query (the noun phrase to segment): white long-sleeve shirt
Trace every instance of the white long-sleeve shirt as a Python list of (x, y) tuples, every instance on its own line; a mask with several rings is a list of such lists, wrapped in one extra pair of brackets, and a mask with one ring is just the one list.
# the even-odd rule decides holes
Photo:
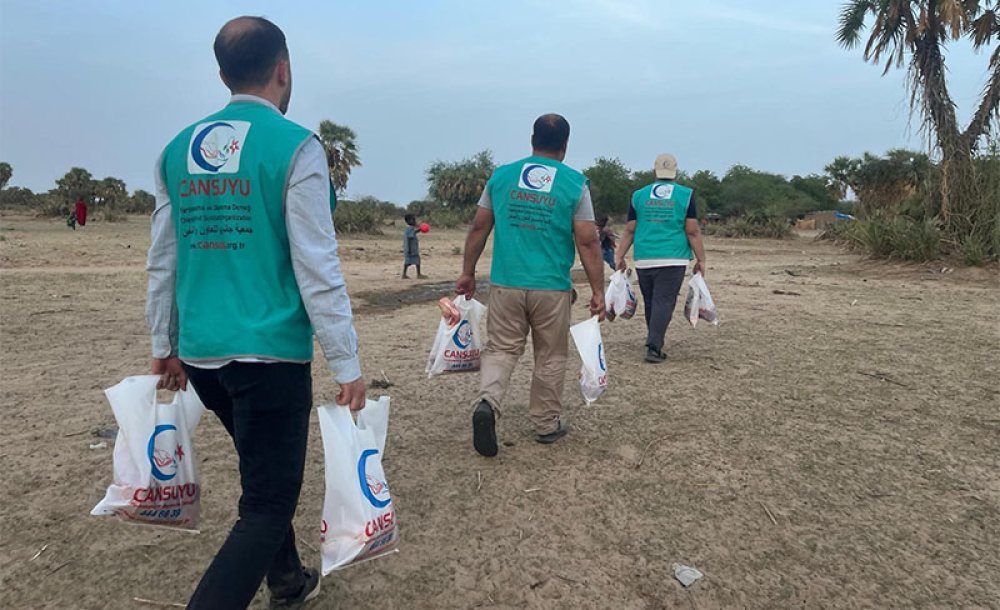
[[(352, 310), (338, 256), (336, 237), (329, 204), (331, 186), (325, 152), (319, 141), (313, 138), (304, 144), (292, 163), (285, 203), (285, 217), (293, 269), (302, 299), (320, 345), (337, 382), (348, 383), (361, 377), (357, 337), (353, 324)], [(155, 359), (178, 354), (178, 323), (175, 302), (175, 283), (177, 264), (177, 241), (169, 195), (162, 174), (162, 157), (155, 168), (156, 204), (152, 217), (151, 244), (146, 265), (149, 278), (146, 314), (152, 340), (152, 354)], [(185, 361), (198, 368), (219, 368), (234, 360)], [(257, 96), (233, 95), (232, 102), (257, 102), (278, 111), (273, 104)], [(276, 362), (257, 358), (237, 360), (256, 362)]]

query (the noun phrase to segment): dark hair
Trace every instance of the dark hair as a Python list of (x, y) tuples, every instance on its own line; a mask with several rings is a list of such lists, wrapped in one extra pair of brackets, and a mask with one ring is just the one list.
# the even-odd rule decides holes
[(216, 37), (214, 44), (214, 50), (220, 69), (228, 84), (233, 89), (260, 87), (267, 84), (276, 65), (280, 61), (288, 58), (288, 51), (284, 34), (275, 24), (261, 17), (244, 16), (234, 19), (225, 24)]
[(566, 148), (570, 132), (570, 126), (566, 119), (559, 114), (546, 114), (541, 116), (534, 122), (531, 143), (535, 150), (553, 153), (561, 152)]
[(416, 218), (414, 214), (409, 213), (404, 215), (404, 222), (408, 225), (413, 226), (416, 222)]
[(596, 225), (603, 228), (608, 224), (609, 218), (607, 215), (602, 215), (597, 217), (596, 221)]

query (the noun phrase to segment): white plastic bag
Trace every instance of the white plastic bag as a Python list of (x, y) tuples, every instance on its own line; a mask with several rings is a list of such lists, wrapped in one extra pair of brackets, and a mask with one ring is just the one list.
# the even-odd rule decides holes
[(321, 532), (322, 573), (326, 574), (394, 551), (398, 545), (399, 537), (395, 512), (381, 462), (386, 436), (390, 401), (387, 395), (377, 401), (367, 400), (365, 408), (359, 412), (356, 424), (348, 407), (333, 405), (319, 406), (318, 411), (325, 456), (325, 494)]
[(718, 314), (713, 300), (710, 294), (706, 283), (700, 273), (695, 273), (689, 281), (689, 289), (685, 302), (685, 316), (693, 327), (696, 327), (698, 320), (702, 319), (714, 325), (719, 325)]
[(608, 380), (605, 356), (598, 318), (595, 316), (587, 320), (571, 326), (570, 331), (582, 361), (580, 380), (581, 389), (585, 400), (588, 405), (592, 403), (600, 397), (606, 389)]
[(461, 295), (452, 300), (460, 315), (458, 321), (452, 324), (443, 318), (440, 322), (434, 343), (430, 351), (425, 371), (429, 378), (447, 372), (475, 371), (480, 369), (482, 343), (481, 322), (487, 308), (477, 300)]
[(607, 311), (607, 319), (612, 322), (617, 317), (628, 320), (634, 316), (637, 306), (637, 301), (631, 280), (631, 268), (624, 271), (615, 271), (611, 276), (609, 284), (605, 294), (605, 300)]
[(102, 500), (91, 511), (91, 515), (115, 515), (128, 522), (198, 531), (200, 511), (200, 489), (195, 451), (191, 440), (205, 408), (193, 388), (175, 394), (172, 403), (158, 404), (156, 400), (156, 387), (159, 375), (131, 376), (105, 391), (119, 427), (113, 454), (113, 481)]

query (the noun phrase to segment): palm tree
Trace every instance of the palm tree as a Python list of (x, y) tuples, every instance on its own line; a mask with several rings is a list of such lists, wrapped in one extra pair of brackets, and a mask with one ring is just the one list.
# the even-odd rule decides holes
[(463, 209), (473, 208), (479, 199), (486, 184), (495, 169), (492, 154), (489, 150), (484, 150), (470, 158), (455, 162), (436, 161), (427, 169), (427, 177), (429, 184), (429, 195), (432, 199), (452, 208)]
[(355, 131), (346, 126), (340, 125), (328, 120), (324, 120), (320, 123), (319, 136), (326, 152), (331, 182), (334, 188), (338, 193), (342, 193), (346, 188), (352, 168), (362, 166), (358, 153)]
[(862, 215), (878, 210), (894, 215), (902, 202), (915, 193), (920, 186), (928, 181), (935, 168), (926, 154), (902, 149), (890, 150), (883, 158), (866, 152), (859, 160), (841, 156), (825, 167), (832, 191), (842, 199), (849, 187), (857, 197), (857, 212)]
[(8, 183), (13, 175), (13, 171), (12, 167), (9, 163), (5, 162), (0, 162), (0, 189), (5, 188)]
[(824, 168), (828, 175), (831, 191), (837, 199), (843, 201), (846, 197), (849, 189), (854, 190), (856, 195), (856, 174), (858, 161), (845, 156), (840, 156)]
[(90, 172), (83, 168), (77, 167), (73, 167), (61, 178), (56, 181), (57, 186), (56, 190), (60, 197), (67, 203), (71, 205), (79, 198), (89, 199), (93, 197), (95, 190), (95, 183)]
[(113, 222), (124, 220), (123, 208), (128, 198), (128, 192), (125, 182), (120, 179), (109, 176), (95, 183), (95, 204), (100, 205), (103, 210), (104, 221)]
[(909, 57), (909, 86), (911, 90), (911, 108), (920, 110), (924, 127), (934, 134), (942, 159), (942, 214), (947, 223), (954, 211), (972, 212), (960, 209), (969, 198), (964, 190), (970, 183), (973, 169), (972, 156), (982, 138), (994, 123), (1000, 124), (1000, 45), (991, 53), (988, 81), (973, 117), (964, 130), (959, 127), (953, 99), (947, 87), (944, 49), (948, 42), (968, 38), (977, 50), (987, 47), (996, 38), (1000, 39), (1000, 16), (996, 0), (852, 0), (843, 5), (837, 39), (846, 49), (859, 46), (868, 17), (874, 19), (863, 51), (865, 60), (877, 64), (884, 61), (884, 74), (894, 67), (900, 68)]

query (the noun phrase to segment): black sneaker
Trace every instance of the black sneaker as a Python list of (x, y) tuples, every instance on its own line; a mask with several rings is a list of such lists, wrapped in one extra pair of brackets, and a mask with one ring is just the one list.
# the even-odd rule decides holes
[(645, 358), (645, 362), (656, 363), (661, 363), (668, 359), (667, 358), (666, 354), (660, 350), (656, 349), (652, 347), (647, 347), (647, 350)]
[(552, 444), (567, 434), (569, 430), (568, 426), (566, 425), (560, 420), (557, 429), (553, 432), (544, 435), (540, 434), (536, 434), (536, 441), (543, 444)]
[(297, 595), (288, 597), (271, 597), (270, 604), (271, 609), (296, 610), (303, 607), (307, 602), (316, 598), (320, 592), (320, 576), (317, 570), (310, 568), (304, 568), (303, 572), (306, 579), (301, 591)]
[(475, 450), (481, 455), (487, 457), (493, 457), (497, 455), (498, 451), (495, 429), (495, 417), (493, 409), (487, 401), (483, 400), (475, 409), (473, 415), (473, 442)]

